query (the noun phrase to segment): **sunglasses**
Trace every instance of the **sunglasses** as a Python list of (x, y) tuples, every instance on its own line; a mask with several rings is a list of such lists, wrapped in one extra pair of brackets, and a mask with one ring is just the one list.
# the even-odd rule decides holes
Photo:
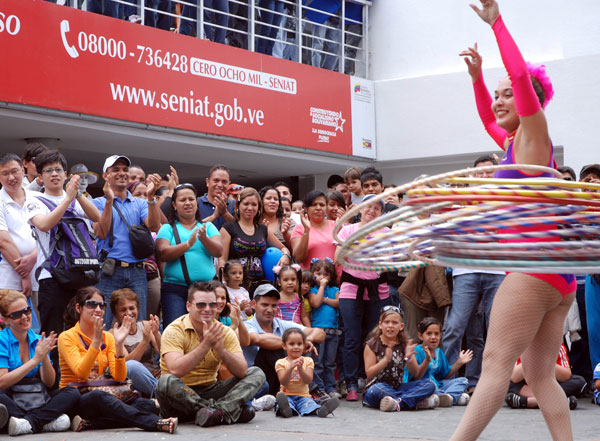
[(392, 305), (387, 305), (382, 308), (381, 313), (383, 313), (390, 310), (395, 312), (399, 314), (400, 315), (402, 315), (402, 313), (399, 307)]
[(29, 315), (32, 313), (32, 308), (29, 306), (24, 309), (17, 311), (11, 313), (7, 315), (7, 317), (13, 320), (17, 320), (21, 318), (24, 314)]
[(214, 309), (217, 307), (217, 303), (215, 302), (197, 302), (193, 304), (195, 305), (197, 309), (205, 309), (207, 306), (211, 308), (209, 309)]
[(174, 190), (187, 189), (191, 189), (195, 190), (195, 188), (193, 184), (189, 183), (182, 183), (184, 184), (180, 184), (175, 187)]
[(90, 309), (96, 309), (99, 305), (100, 309), (105, 310), (107, 306), (106, 302), (102, 301), (103, 302), (99, 302), (92, 300), (87, 300), (84, 302), (84, 306)]

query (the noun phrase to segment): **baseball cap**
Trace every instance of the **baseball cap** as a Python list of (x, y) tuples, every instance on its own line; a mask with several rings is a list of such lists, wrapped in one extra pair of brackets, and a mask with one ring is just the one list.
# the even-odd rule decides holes
[(593, 173), (600, 177), (600, 164), (591, 164), (583, 167), (580, 172), (580, 180), (584, 179), (588, 174)]
[[(373, 194), (369, 194), (365, 196), (364, 196), (361, 202), (362, 203), (366, 202), (367, 201), (376, 197), (377, 196)], [(383, 210), (385, 207), (385, 203), (383, 199), (379, 201), (381, 204)]]
[(127, 164), (127, 166), (131, 166), (131, 162), (129, 158), (125, 156), (119, 155), (112, 155), (105, 160), (103, 167), (103, 172), (106, 172), (108, 168), (112, 167), (116, 162), (120, 160), (124, 160)]
[(254, 294), (254, 300), (258, 297), (273, 293), (274, 294), (269, 296), (273, 297), (276, 297), (278, 300), (280, 297), (280, 293), (272, 284), (266, 283), (260, 285), (255, 289)]

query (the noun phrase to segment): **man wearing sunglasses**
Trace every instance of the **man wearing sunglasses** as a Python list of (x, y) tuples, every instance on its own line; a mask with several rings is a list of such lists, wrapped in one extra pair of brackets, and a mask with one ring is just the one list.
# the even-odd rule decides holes
[(37, 257), (37, 248), (35, 240), (31, 234), (31, 229), (27, 221), (25, 201), (39, 193), (23, 188), (24, 172), (21, 160), (17, 155), (10, 153), (0, 155), (0, 182), (2, 186), (0, 193), (0, 252), (2, 256), (0, 263), (0, 288), (21, 291), (28, 297), (32, 297), (33, 304), (37, 309), (37, 298), (38, 284), (33, 271)]
[[(255, 414), (253, 406), (243, 404), (251, 400), (265, 382), (265, 374), (255, 366), (248, 369), (238, 339), (233, 331), (216, 320), (216, 293), (208, 282), (196, 282), (189, 288), (186, 308), (189, 313), (173, 321), (164, 331), (161, 342), (161, 363), (162, 374), (157, 386), (157, 395), (163, 416), (177, 417), (182, 421), (192, 420), (201, 427), (207, 427), (223, 424), (246, 423), (253, 419)], [(217, 375), (222, 362), (234, 376), (225, 380), (217, 380)]]

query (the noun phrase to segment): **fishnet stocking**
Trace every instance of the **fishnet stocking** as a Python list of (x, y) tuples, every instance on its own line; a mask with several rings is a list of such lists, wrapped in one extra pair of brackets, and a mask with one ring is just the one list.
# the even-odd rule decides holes
[(567, 398), (555, 379), (555, 364), (562, 337), (563, 326), (566, 315), (574, 297), (574, 292), (563, 298), (558, 291), (542, 280), (524, 274), (512, 273), (507, 276), (495, 295), (491, 315), (489, 330), (483, 357), (482, 374), (474, 394), (457, 429), (450, 441), (467, 441), (477, 439), (486, 426), (501, 406), (505, 397), (514, 363), (521, 354), (526, 379), (537, 399), (554, 441), (573, 441)]

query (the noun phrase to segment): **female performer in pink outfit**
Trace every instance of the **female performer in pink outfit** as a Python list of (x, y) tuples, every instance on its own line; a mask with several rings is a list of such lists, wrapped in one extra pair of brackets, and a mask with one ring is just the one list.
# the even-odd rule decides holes
[[(513, 365), (520, 355), (526, 380), (539, 400), (539, 405), (554, 440), (569, 441), (573, 439), (567, 398), (557, 382), (554, 373), (556, 354), (561, 344), (564, 319), (575, 295), (574, 275), (553, 275), (509, 273), (498, 290), (494, 300), (483, 361), (483, 370), (475, 392), (460, 423), (451, 440), (456, 441), (476, 440), (480, 434), (501, 406), (506, 394)], [(465, 58), (474, 86), (478, 110), (487, 131), (501, 148), (506, 151), (503, 163), (530, 164), (548, 166), (555, 165), (552, 146), (543, 109), (553, 95), (552, 87), (543, 67), (527, 65), (504, 24), (495, 0), (481, 0), (482, 8), (470, 5), (480, 18), (491, 26), (496, 38), (508, 77), (498, 83), (493, 102), (486, 89), (481, 74), (481, 59), (475, 47), (461, 53)], [(502, 178), (523, 178), (532, 176), (520, 171), (501, 171), (494, 176)]]

